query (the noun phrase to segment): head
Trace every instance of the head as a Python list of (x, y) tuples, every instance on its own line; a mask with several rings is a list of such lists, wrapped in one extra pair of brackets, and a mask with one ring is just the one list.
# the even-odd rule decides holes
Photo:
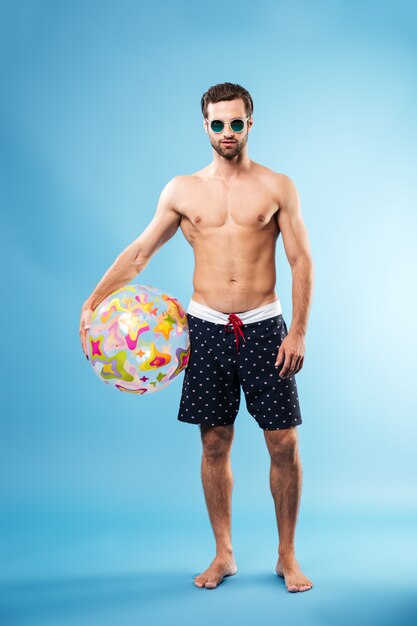
[[(221, 156), (229, 160), (242, 152), (248, 140), (248, 134), (253, 122), (253, 103), (252, 98), (248, 91), (241, 86), (233, 83), (225, 82), (211, 87), (201, 98), (201, 106), (204, 120), (203, 123), (205, 131), (209, 136), (210, 142), (215, 151)], [(240, 132), (236, 132), (227, 123), (237, 118), (244, 120), (244, 129)], [(212, 120), (221, 120), (225, 123), (221, 132), (214, 132), (209, 125)], [(229, 145), (223, 142), (228, 139), (235, 142)]]

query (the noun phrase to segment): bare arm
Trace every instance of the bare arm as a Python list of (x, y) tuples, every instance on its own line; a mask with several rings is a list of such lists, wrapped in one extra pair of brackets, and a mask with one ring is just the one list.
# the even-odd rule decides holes
[(285, 252), (292, 270), (292, 299), (293, 303), (292, 320), (290, 331), (305, 335), (312, 298), (314, 271), (307, 230), (302, 217), (299, 194), (293, 182), (288, 176), (280, 175), (280, 187), (279, 196), (281, 200), (277, 218), (277, 222), (282, 234)]
[(92, 311), (109, 295), (116, 290), (128, 284), (136, 275), (142, 271), (156, 251), (175, 234), (180, 224), (181, 214), (176, 210), (177, 205), (179, 182), (179, 177), (175, 177), (169, 181), (162, 191), (160, 196), (155, 214), (152, 220), (140, 236), (122, 251), (104, 275), (82, 307), (80, 329), (81, 341), (84, 353), (87, 355), (85, 338), (86, 334), (85, 326), (89, 326)]
[(279, 208), (277, 218), (277, 222), (282, 234), (285, 252), (292, 270), (292, 298), (293, 302), (292, 323), (288, 334), (281, 342), (275, 362), (277, 368), (282, 365), (281, 369), (278, 373), (281, 378), (287, 378), (295, 374), (302, 368), (305, 354), (305, 338), (308, 316), (312, 298), (313, 278), (313, 266), (307, 232), (301, 213), (299, 194), (294, 184), (290, 178), (284, 175), (280, 175), (279, 184)]

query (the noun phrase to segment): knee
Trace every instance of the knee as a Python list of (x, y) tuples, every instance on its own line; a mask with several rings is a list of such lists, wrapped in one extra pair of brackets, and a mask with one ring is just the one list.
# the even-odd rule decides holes
[(298, 453), (298, 435), (296, 427), (291, 427), (291, 428), (272, 431), (265, 431), (265, 437), (272, 461), (279, 463), (285, 462), (296, 461)]
[(206, 457), (210, 458), (219, 458), (227, 456), (229, 453), (231, 448), (233, 437), (233, 429), (229, 426), (218, 426), (205, 429), (201, 429), (203, 452)]

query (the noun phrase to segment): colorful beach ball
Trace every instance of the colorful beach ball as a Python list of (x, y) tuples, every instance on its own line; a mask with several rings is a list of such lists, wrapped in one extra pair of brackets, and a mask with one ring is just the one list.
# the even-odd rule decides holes
[(169, 385), (187, 366), (190, 353), (189, 329), (185, 310), (176, 298), (155, 287), (146, 285), (128, 285), (114, 292), (100, 303), (92, 313), (91, 326), (87, 333), (87, 343), (90, 363), (98, 377), (105, 382), (121, 391), (139, 394), (147, 394), (158, 391)]

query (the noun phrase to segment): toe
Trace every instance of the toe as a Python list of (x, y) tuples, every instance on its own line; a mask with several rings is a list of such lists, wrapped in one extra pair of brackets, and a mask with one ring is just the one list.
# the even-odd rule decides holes
[(217, 586), (217, 582), (212, 580), (207, 580), (205, 584), (206, 587), (209, 588), (215, 588)]

